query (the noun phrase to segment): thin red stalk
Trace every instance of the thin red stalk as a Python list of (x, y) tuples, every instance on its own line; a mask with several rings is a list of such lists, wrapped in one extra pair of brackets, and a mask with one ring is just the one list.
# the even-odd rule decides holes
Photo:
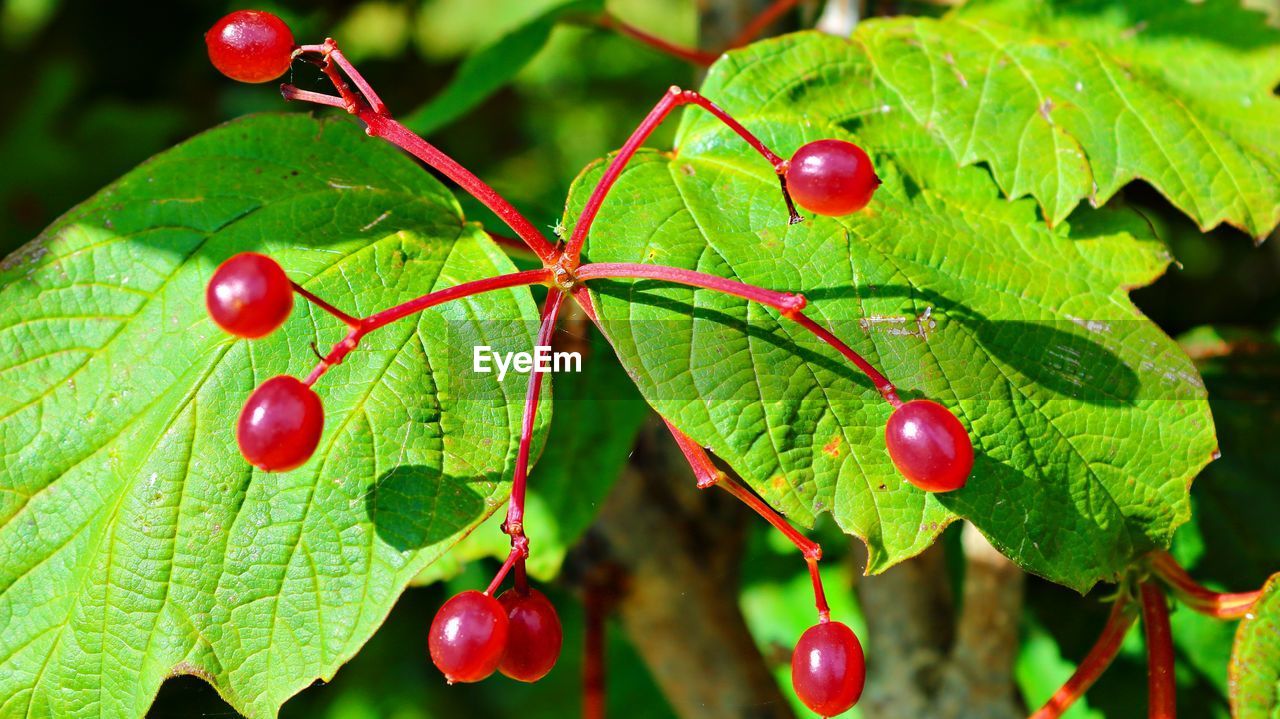
[(282, 96), (287, 100), (294, 101), (300, 101), (327, 106), (345, 109), (350, 105), (340, 97), (306, 90), (302, 90), (290, 84), (282, 84), (280, 88)]
[[(497, 276), (469, 282), (433, 292), (348, 324), (352, 326), (351, 330), (312, 371), (303, 383), (309, 386), (319, 379), (329, 368), (342, 362), (345, 358), (359, 343), (365, 335), (407, 316), (450, 301), (501, 289), (550, 282), (551, 270), (542, 268)], [(313, 296), (307, 296), (314, 301), (320, 301)], [(345, 317), (340, 311), (333, 311)]]
[(358, 116), (366, 123), (368, 134), (387, 140), (413, 155), (451, 179), (496, 214), (544, 261), (553, 261), (556, 256), (556, 249), (529, 221), (491, 187), (448, 156), (399, 123), (389, 117), (368, 112), (358, 112)]
[(581, 266), (576, 273), (578, 280), (626, 277), (662, 280), (726, 293), (775, 308), (785, 317), (794, 321), (842, 354), (867, 376), (885, 400), (896, 408), (902, 404), (894, 385), (858, 353), (829, 331), (802, 313), (806, 303), (803, 295), (778, 292), (700, 272), (665, 266), (628, 263), (594, 263)]
[(859, 354), (829, 331), (824, 328), (802, 313), (798, 312), (786, 315), (793, 320), (834, 348), (859, 368), (870, 379), (884, 399), (894, 407), (899, 407), (902, 403), (897, 395), (896, 388), (890, 381)]
[(353, 328), (359, 324), (359, 320), (343, 312), (314, 294), (308, 291), (296, 282), (291, 282), (294, 291), (321, 309)]
[(715, 62), (722, 53), (709, 52), (682, 46), (671, 42), (634, 26), (607, 12), (599, 17), (599, 23), (602, 27), (615, 30), (621, 34), (668, 55), (687, 62), (704, 67), (709, 66)]
[(527, 596), (529, 592), (529, 586), (526, 568), (525, 558), (521, 557), (516, 563), (514, 567), (514, 583), (515, 587), (521, 596)]
[(583, 666), (583, 719), (604, 719), (606, 702), (605, 679), (605, 638), (607, 609), (604, 594), (605, 589), (596, 582), (589, 582), (586, 587), (584, 602), (585, 606), (584, 631), (585, 636)]
[[(687, 104), (694, 104), (708, 111), (742, 138), (771, 164), (780, 178), (784, 178), (787, 163), (772, 151), (752, 133), (716, 105), (699, 94), (673, 86), (659, 101), (615, 155), (601, 179), (594, 189), (578, 218), (565, 252), (571, 260), (578, 261), (586, 237), (605, 198), (629, 161), (652, 132), (669, 114), (674, 108)], [(798, 215), (795, 210), (783, 179), (782, 190), (793, 222), (798, 221)]]
[(336, 42), (330, 38), (326, 40), (325, 45), (328, 49), (326, 56), (340, 67), (346, 75), (353, 82), (369, 104), (373, 112), (383, 115), (387, 115), (387, 108), (373, 89), (362, 76), (348, 60), (337, 46)]
[(830, 609), (825, 594), (821, 579), (818, 563), (818, 557), (812, 556), (806, 556), (806, 560), (811, 578), (815, 601), (818, 613), (819, 623), (824, 623), (830, 621)]
[(521, 286), (548, 283), (552, 280), (551, 271), (545, 268), (532, 269), (464, 283), (456, 286), (440, 290), (379, 312), (362, 320), (366, 333), (374, 330), (427, 308), (456, 299), (495, 290)]
[(1148, 658), (1149, 719), (1176, 719), (1176, 690), (1174, 670), (1174, 657), (1170, 623), (1166, 597), (1158, 584), (1148, 581), (1142, 584), (1140, 589)]
[(705, 67), (711, 65), (728, 50), (748, 44), (762, 33), (764, 29), (797, 4), (798, 0), (777, 0), (757, 16), (728, 45), (718, 52), (708, 52), (675, 44), (657, 36), (635, 27), (606, 12), (598, 20), (602, 27), (613, 29), (658, 51), (688, 62)]
[(1030, 719), (1058, 719), (1090, 688), (1109, 666), (1117, 654), (1125, 636), (1136, 619), (1135, 614), (1128, 609), (1128, 600), (1126, 594), (1121, 594), (1114, 603), (1109, 617), (1098, 640), (1070, 678)]
[(822, 555), (821, 546), (806, 537), (761, 499), (740, 483), (717, 468), (705, 450), (664, 417), (663, 420), (694, 473), (697, 485), (702, 490), (717, 485), (745, 504), (780, 532), (801, 551), (808, 565), (814, 588), (815, 601), (820, 621), (828, 621), (830, 613), (818, 568), (818, 561)]
[(580, 280), (615, 278), (629, 278), (652, 279), (714, 290), (739, 297), (771, 307), (785, 314), (800, 311), (807, 305), (804, 295), (774, 291), (705, 273), (668, 266), (631, 263), (592, 263), (580, 267), (574, 274)]
[[(378, 96), (350, 62), (345, 58), (331, 39), (322, 45), (302, 46), (298, 52), (320, 52), (326, 60), (321, 67), (342, 96), (343, 106), (366, 124), (367, 135), (381, 138), (399, 147), (448, 177), (500, 217), (544, 262), (553, 262), (557, 256), (556, 248), (535, 226), (489, 185), (441, 151), (390, 117)], [(298, 99), (336, 107), (332, 96), (309, 93), (283, 85), (282, 92), (287, 99)], [(355, 97), (335, 69), (335, 63), (362, 93), (363, 99)]]
[[(503, 529), (511, 536), (513, 547), (519, 544), (527, 545), (523, 525), (523, 520), (532, 438), (544, 374), (535, 368), (529, 375), (522, 419), (521, 434), (514, 472), (507, 516)], [(554, 287), (549, 293), (542, 310), (542, 318), (536, 341), (536, 346), (549, 346), (565, 293)]]
[(513, 547), (509, 553), (507, 558), (494, 577), (490, 584), (483, 593), (492, 597), (514, 565), (517, 566), (523, 562), (524, 554), (520, 549)]
[(733, 40), (730, 44), (730, 48), (735, 48), (748, 44), (756, 38), (770, 25), (782, 15), (797, 5), (798, 0), (776, 0), (769, 7), (762, 11), (750, 22), (744, 28)]
[(1195, 581), (1177, 562), (1168, 552), (1159, 552), (1152, 555), (1151, 566), (1156, 575), (1168, 585), (1177, 599), (1195, 611), (1220, 619), (1237, 619), (1244, 616), (1261, 595), (1261, 590), (1237, 593), (1221, 593), (1212, 591)]

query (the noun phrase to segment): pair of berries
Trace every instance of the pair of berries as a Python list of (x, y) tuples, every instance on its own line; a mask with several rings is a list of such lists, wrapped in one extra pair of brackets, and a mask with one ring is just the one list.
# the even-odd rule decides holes
[(495, 670), (510, 678), (524, 682), (537, 682), (553, 668), (559, 656), (563, 639), (561, 624), (553, 605), (540, 591), (530, 588), (523, 592), (513, 587), (496, 598), (475, 590), (465, 591), (448, 600), (437, 613), (430, 628), (428, 647), (433, 663), (444, 675), (449, 684), (478, 682), (491, 676)]
[[(323, 429), (324, 413), (321, 399), (309, 385), (291, 376), (281, 375), (267, 380), (253, 391), (241, 412), (237, 426), (237, 442), (243, 455), (251, 464), (267, 471), (287, 471), (306, 463), (317, 446)], [(293, 308), (293, 286), (279, 264), (264, 255), (253, 253), (241, 253), (230, 258), (217, 268), (207, 287), (206, 306), (211, 317), (222, 329), (235, 336), (251, 339), (266, 336), (281, 326)]]

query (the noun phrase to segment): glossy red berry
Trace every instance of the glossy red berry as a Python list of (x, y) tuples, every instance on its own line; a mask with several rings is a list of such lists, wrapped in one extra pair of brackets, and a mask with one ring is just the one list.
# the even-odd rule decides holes
[(509, 623), (506, 612), (496, 599), (475, 590), (469, 590), (456, 595), (445, 603), (434, 618), (430, 631), (428, 645), (432, 660), (450, 684), (476, 682), (487, 678), (498, 668), (506, 649), (509, 630)]
[(244, 457), (254, 466), (267, 471), (286, 471), (304, 464), (313, 454), (322, 433), (324, 419), (323, 406), (317, 394), (308, 386), (292, 376), (276, 376), (261, 384), (248, 398), (239, 418), (237, 430), (237, 442)]
[(254, 338), (265, 336), (279, 327), (287, 318), (293, 307), (293, 290), (290, 281), (278, 263), (264, 255), (246, 252), (235, 255), (224, 262), (215, 271), (206, 289), (206, 307), (213, 320), (226, 331), (239, 337)]
[(271, 13), (253, 10), (239, 10), (224, 16), (206, 33), (205, 38), (210, 61), (221, 73), (234, 80), (249, 83), (260, 83), (278, 79), (289, 69), (295, 44), (291, 30), (281, 19)]
[(974, 461), (973, 447), (967, 431), (955, 416), (943, 406), (930, 400), (918, 399), (904, 404), (894, 410), (886, 426), (886, 444), (892, 461), (905, 478), (920, 489), (931, 492), (945, 492), (959, 489), (965, 485)]
[(797, 696), (813, 711), (824, 717), (830, 717), (845, 712), (856, 704), (862, 693), (865, 681), (865, 663), (861, 644), (851, 629), (843, 623), (830, 621), (818, 624), (808, 629), (799, 640), (792, 657), (792, 680)]
[(786, 174), (787, 185), (794, 201), (802, 207), (820, 215), (837, 216), (851, 214), (866, 206), (881, 183), (866, 152), (853, 143), (833, 138), (811, 142), (799, 148), (791, 159)]
[(554, 666), (559, 656), (563, 639), (561, 624), (554, 606), (541, 592), (531, 589), (523, 595), (514, 588), (497, 597), (510, 622), (505, 654), (499, 667), (501, 673), (510, 678), (525, 682), (535, 682), (547, 674)]

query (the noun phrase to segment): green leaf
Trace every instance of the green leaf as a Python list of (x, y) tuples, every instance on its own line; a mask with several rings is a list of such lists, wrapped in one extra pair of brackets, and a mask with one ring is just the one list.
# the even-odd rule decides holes
[(1280, 573), (1270, 579), (1264, 588), (1263, 593), (1238, 628), (1230, 669), (1230, 695), (1234, 719), (1280, 719)]
[(308, 343), (328, 347), (345, 333), (335, 320), (301, 301), (282, 330), (262, 341), (236, 341), (215, 328), (202, 307), (205, 283), (220, 260), (251, 248), (277, 257), (291, 278), (349, 311), (364, 315), (431, 290), (509, 270), (509, 260), (476, 226), (464, 222), (450, 193), (400, 153), (363, 135), (353, 124), (291, 116), (257, 116), (219, 127), (151, 160), (75, 209), (0, 265), (0, 580), (0, 715), (141, 717), (166, 676), (191, 673), (209, 680), (236, 709), (252, 717), (274, 716), (281, 702), (317, 678), (328, 678), (370, 637), (408, 581), (504, 501), (518, 437), (524, 378), (473, 374), (465, 361), (474, 343), (524, 350), (533, 342), (537, 313), (527, 289), (498, 292), (442, 307), (376, 332), (316, 385), (326, 407), (326, 429), (315, 458), (294, 472), (257, 473), (238, 455), (232, 431), (241, 405), (253, 386), (276, 373), (305, 374), (316, 361)]
[(861, 23), (853, 40), (874, 67), (874, 82), (886, 88), (886, 105), (908, 114), (944, 142), (958, 163), (986, 163), (1007, 197), (1034, 196), (1051, 224), (1062, 221), (1083, 198), (1100, 206), (1131, 180), (1146, 180), (1205, 229), (1224, 221), (1260, 238), (1280, 223), (1280, 101), (1272, 92), (1280, 78), (1280, 31), (1266, 24), (1264, 15), (1241, 8), (1240, 0), (1140, 0), (1118, 3), (1107, 0), (976, 0), (941, 20), (909, 18)]
[[(545, 582), (557, 576), (568, 551), (589, 527), (626, 465), (639, 431), (650, 412), (602, 336), (591, 325), (564, 319), (554, 344), (556, 351), (576, 351), (582, 355), (582, 371), (551, 375), (556, 392), (553, 400), (556, 440), (549, 443), (531, 472), (527, 497), (525, 526), (535, 548), (526, 562), (529, 574)], [(446, 555), (423, 570), (414, 584), (427, 584), (456, 575), (467, 562), (485, 558), (506, 558), (510, 548), (508, 537), (499, 530), (505, 516), (499, 511)]]
[(404, 118), (404, 124), (420, 134), (430, 134), (455, 121), (488, 98), (512, 80), (544, 47), (557, 24), (572, 16), (603, 11), (604, 0), (562, 0), (490, 44), (479, 49), (466, 58), (449, 84), (435, 97)]
[[(726, 129), (702, 113), (687, 113), (674, 153), (642, 152), (624, 173), (594, 225), (587, 249), (591, 261), (651, 262), (691, 268), (775, 289), (804, 292), (811, 314), (878, 366), (910, 396), (930, 396), (954, 408), (973, 436), (979, 460), (965, 490), (930, 496), (904, 483), (887, 457), (882, 432), (890, 410), (865, 379), (830, 349), (772, 311), (717, 294), (649, 281), (591, 283), (607, 334), (648, 402), (730, 464), (772, 505), (806, 526), (818, 512), (830, 511), (844, 530), (867, 540), (872, 573), (921, 551), (958, 515), (970, 520), (1008, 556), (1032, 572), (1081, 590), (1118, 574), (1142, 552), (1168, 545), (1172, 530), (1188, 519), (1187, 485), (1215, 450), (1213, 427), (1199, 376), (1180, 349), (1130, 304), (1126, 290), (1153, 281), (1170, 261), (1141, 218), (1122, 210), (1083, 211), (1051, 230), (1038, 220), (1033, 202), (1001, 200), (986, 171), (956, 168), (946, 148), (901, 113), (881, 111), (891, 100), (876, 89), (871, 66), (853, 44), (808, 33), (754, 45), (716, 64), (703, 90), (785, 157), (806, 141), (832, 136), (855, 139), (870, 151), (884, 183), (869, 209), (844, 219), (814, 218), (790, 226), (771, 168)], [(603, 168), (598, 164), (583, 173), (571, 194), (565, 225), (570, 226)]]

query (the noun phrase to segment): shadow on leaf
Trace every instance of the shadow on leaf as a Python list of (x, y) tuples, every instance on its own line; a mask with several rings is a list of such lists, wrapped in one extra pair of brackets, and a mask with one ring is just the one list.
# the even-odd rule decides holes
[[(872, 291), (850, 287), (820, 288), (803, 292), (810, 301), (863, 299), (867, 296), (884, 297), (914, 297), (938, 315), (953, 320), (966, 330), (991, 357), (1013, 368), (1036, 384), (1062, 397), (1097, 405), (1131, 405), (1142, 386), (1138, 375), (1120, 356), (1088, 336), (1088, 328), (1067, 320), (1057, 321), (991, 320), (969, 307), (935, 292), (916, 290), (902, 286), (880, 286)], [(669, 287), (668, 283), (645, 280), (637, 282), (599, 281), (591, 283), (595, 292), (736, 328), (754, 339), (760, 339), (778, 347), (789, 347), (803, 360), (868, 387), (870, 383), (860, 372), (834, 355), (829, 356), (794, 347), (787, 338), (776, 331), (706, 307), (698, 307), (646, 291), (650, 288)], [(836, 327), (832, 330), (850, 340), (848, 332), (853, 330)], [(840, 324), (857, 329), (857, 321)]]
[(444, 540), (480, 519), (485, 510), (483, 498), (462, 478), (443, 476), (439, 470), (420, 465), (404, 465), (383, 473), (366, 495), (366, 510), (378, 536), (389, 545), (400, 551), (419, 549)]

